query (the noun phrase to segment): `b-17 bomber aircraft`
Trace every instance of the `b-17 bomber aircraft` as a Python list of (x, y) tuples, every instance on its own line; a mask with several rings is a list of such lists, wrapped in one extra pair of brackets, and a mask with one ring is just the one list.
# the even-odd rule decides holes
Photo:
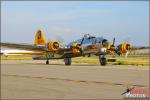
[(105, 64), (106, 66), (107, 62), (105, 55), (112, 53), (112, 52), (117, 54), (120, 55), (124, 53), (127, 53), (131, 48), (131, 44), (123, 43), (117, 46), (115, 46), (115, 38), (113, 39), (113, 43), (108, 42), (108, 40), (102, 37), (98, 37), (92, 36), (88, 34), (85, 34), (82, 38), (69, 43), (69, 44), (65, 46), (66, 47), (61, 46), (60, 42), (56, 40), (50, 40), (48, 43), (46, 40), (43, 30), (39, 29), (36, 33), (34, 41), (34, 44), (25, 44), (7, 43), (1, 43), (2, 48), (3, 47), (19, 49), (24, 50), (30, 50), (27, 52), (12, 52), (9, 54), (23, 54), (34, 55), (32, 56), (35, 60), (37, 59), (46, 60), (46, 64), (49, 64), (49, 60), (52, 59), (64, 59), (65, 65), (71, 65), (71, 58), (85, 56), (91, 57), (89, 56), (94, 55), (98, 56), (100, 64), (104, 66)]

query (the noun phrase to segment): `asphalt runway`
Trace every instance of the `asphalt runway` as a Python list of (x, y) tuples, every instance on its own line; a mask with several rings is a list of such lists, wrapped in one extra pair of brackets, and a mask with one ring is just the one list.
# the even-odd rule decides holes
[[(125, 95), (121, 95), (122, 93), (126, 91), (127, 87), (130, 88), (135, 87), (135, 89), (148, 88), (149, 86), (149, 66), (137, 66), (127, 65), (129, 66), (123, 65), (108, 65), (104, 67), (102, 66), (97, 65), (81, 64), (76, 64), (74, 63), (70, 66), (66, 66), (60, 61), (50, 61), (51, 65), (45, 65), (45, 61), (15, 60), (2, 60), (1, 63), (1, 98), (4, 99), (123, 99)], [(148, 94), (145, 95), (148, 96)]]

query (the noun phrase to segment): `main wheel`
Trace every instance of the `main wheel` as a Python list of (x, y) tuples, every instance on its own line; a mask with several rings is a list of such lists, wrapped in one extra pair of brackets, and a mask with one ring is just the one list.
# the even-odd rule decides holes
[(103, 56), (99, 56), (99, 61), (102, 66), (105, 66), (107, 63), (107, 61), (105, 57)]
[(49, 64), (49, 60), (46, 60), (46, 64)]
[(64, 58), (65, 65), (71, 65), (71, 58)]

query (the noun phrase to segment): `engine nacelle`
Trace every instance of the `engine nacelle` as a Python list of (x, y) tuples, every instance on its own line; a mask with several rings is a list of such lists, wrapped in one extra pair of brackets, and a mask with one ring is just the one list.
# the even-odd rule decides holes
[(56, 51), (60, 49), (60, 43), (57, 41), (51, 40), (48, 44), (48, 50), (52, 51)]
[(116, 46), (111, 43), (108, 43), (107, 49), (111, 50), (115, 50), (116, 48)]
[(72, 43), (71, 48), (72, 48), (72, 52), (73, 54), (77, 54), (81, 53), (81, 51), (83, 48), (81, 44), (79, 43)]
[(130, 44), (123, 43), (119, 45), (118, 48), (121, 53), (127, 53), (129, 49), (130, 51), (131, 47), (131, 44)]

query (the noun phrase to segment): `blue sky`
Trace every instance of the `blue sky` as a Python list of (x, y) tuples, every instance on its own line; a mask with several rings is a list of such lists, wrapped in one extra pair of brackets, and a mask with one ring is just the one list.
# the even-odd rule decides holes
[(116, 37), (117, 44), (127, 39), (129, 39), (133, 45), (140, 46), (149, 46), (149, 1), (2, 1), (1, 6), (1, 38), (2, 42), (26, 43), (33, 43), (36, 30), (40, 28), (44, 30), (47, 40), (53, 39), (57, 39), (58, 37), (62, 37), (66, 43), (81, 37), (86, 33), (97, 36), (102, 36), (112, 42), (113, 37)]

